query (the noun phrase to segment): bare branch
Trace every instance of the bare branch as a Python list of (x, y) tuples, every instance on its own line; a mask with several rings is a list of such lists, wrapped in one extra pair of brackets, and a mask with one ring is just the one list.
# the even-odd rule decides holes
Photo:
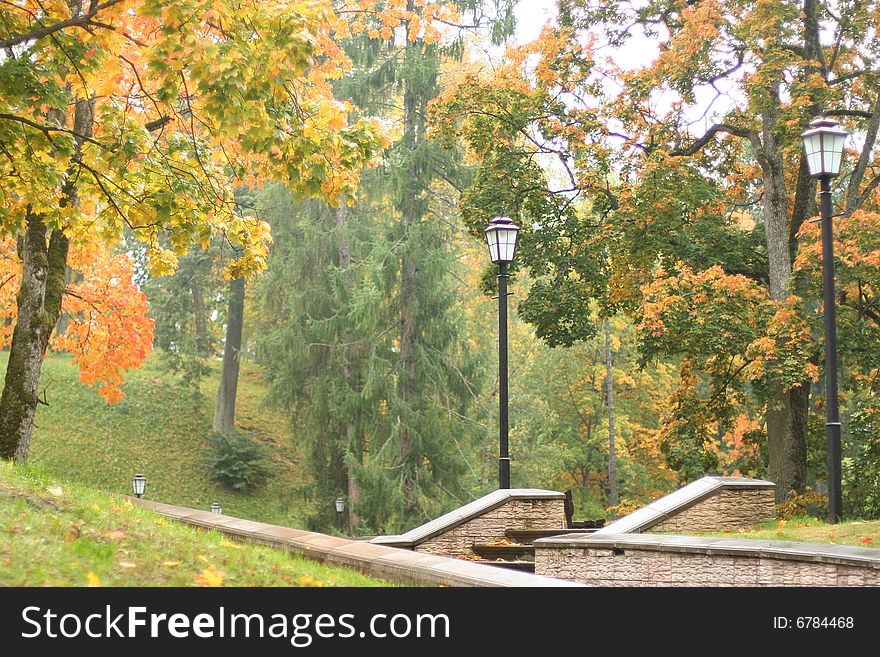
[(673, 150), (670, 155), (678, 157), (694, 155), (713, 139), (717, 133), (725, 133), (744, 138), (752, 138), (753, 131), (727, 124), (715, 124), (709, 128), (707, 132), (701, 137), (685, 148)]

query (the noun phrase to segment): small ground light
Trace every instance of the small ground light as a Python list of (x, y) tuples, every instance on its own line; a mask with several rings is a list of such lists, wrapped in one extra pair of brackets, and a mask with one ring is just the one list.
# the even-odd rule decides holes
[(217, 502), (213, 502), (211, 506), (211, 512), (217, 514), (222, 514), (222, 510), (221, 505)]
[(345, 504), (345, 499), (342, 497), (338, 497), (335, 501), (335, 506), (337, 517), (337, 527), (341, 530), (343, 526), (343, 515)]
[(134, 494), (139, 498), (144, 494), (147, 481), (147, 478), (141, 473), (136, 473), (132, 480), (132, 486)]

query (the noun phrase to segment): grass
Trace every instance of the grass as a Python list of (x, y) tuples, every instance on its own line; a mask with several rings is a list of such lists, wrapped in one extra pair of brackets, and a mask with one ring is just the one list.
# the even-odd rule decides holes
[[(140, 470), (149, 478), (145, 498), (207, 510), (212, 501), (219, 501), (227, 514), (278, 524), (301, 527), (307, 511), (308, 480), (296, 466), (297, 450), (285, 416), (264, 404), (266, 390), (258, 369), (248, 363), (242, 363), (237, 400), (237, 425), (265, 446), (269, 456), (269, 479), (253, 493), (239, 494), (214, 481), (204, 459), (219, 376), (217, 372), (201, 383), (202, 397), (195, 396), (159, 366), (157, 356), (150, 356), (139, 370), (128, 373), (123, 389), (127, 397), (112, 406), (78, 381), (78, 371), (69, 355), (50, 354), (44, 362), (40, 390), (45, 389), (48, 406), (39, 404), (29, 461), (51, 475), (83, 482), (107, 491), (129, 493), (133, 474)], [(0, 371), (5, 371), (8, 353), (0, 353)]]
[(807, 517), (796, 517), (789, 520), (781, 520), (769, 521), (759, 526), (743, 529), (706, 533), (700, 535), (719, 536), (752, 539), (798, 541), (862, 546), (880, 548), (880, 520), (868, 521), (853, 521), (831, 525), (815, 518)]
[(201, 530), (180, 524), (138, 507), (125, 500), (77, 484), (58, 480), (35, 468), (0, 462), (0, 586), (74, 586), (95, 585), (120, 586), (388, 586), (386, 582), (375, 580), (349, 569), (324, 566), (272, 548), (232, 542), (217, 532)]

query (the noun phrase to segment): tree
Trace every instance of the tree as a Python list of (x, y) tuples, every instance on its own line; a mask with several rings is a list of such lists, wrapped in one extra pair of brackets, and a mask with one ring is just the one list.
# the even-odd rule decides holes
[[(491, 75), (466, 81), (437, 111), (442, 126), (454, 126), (455, 120), (484, 166), (476, 180), (487, 182), (468, 194), (482, 207), (491, 188), (497, 197), (518, 199), (523, 210), (539, 201), (535, 234), (545, 266), (524, 249), (522, 260), (559, 284), (538, 288), (522, 307), (544, 336), (557, 341), (587, 336), (595, 329), (581, 320), (571, 299), (597, 297), (638, 308), (643, 286), (655, 276), (658, 260), (665, 267), (660, 276), (678, 277), (719, 265), (726, 276), (745, 276), (762, 292), (751, 301), (772, 307), (768, 322), (786, 309), (804, 319), (815, 305), (792, 267), (801, 246), (800, 229), (815, 212), (815, 186), (808, 174), (799, 135), (816, 113), (839, 117), (866, 138), (842, 180), (847, 190), (840, 203), (844, 214), (852, 214), (875, 195), (877, 185), (869, 167), (880, 118), (876, 86), (877, 76), (875, 15), (862, 3), (834, 5), (813, 0), (752, 3), (736, 1), (609, 3), (574, 0), (559, 3), (559, 30), (545, 32), (538, 41), (511, 53), (507, 64)], [(812, 355), (799, 361), (800, 377), (770, 380), (756, 399), (764, 406), (770, 475), (781, 497), (806, 485), (806, 441)], [(601, 45), (619, 49), (643, 47), (647, 38), (658, 43), (658, 54), (652, 62), (625, 71), (610, 60), (593, 55)], [(698, 416), (677, 415), (693, 444), (700, 444), (710, 422), (731, 420), (705, 413)], [(712, 370), (697, 367), (684, 377), (695, 384), (708, 376), (725, 389), (750, 387), (744, 379), (719, 379)], [(534, 163), (536, 155), (554, 159), (565, 185), (552, 187)], [(715, 353), (709, 343), (700, 345), (701, 354), (719, 356), (713, 364), (738, 369), (747, 354)], [(613, 265), (609, 270), (589, 249), (597, 243), (609, 248)], [(589, 200), (590, 213), (579, 218), (571, 214), (572, 197)], [(504, 181), (502, 171), (528, 170), (525, 185)], [(682, 353), (690, 331), (684, 325), (669, 353)], [(599, 289), (587, 278), (592, 267), (607, 288)], [(580, 247), (576, 228), (590, 228)], [(737, 321), (754, 312), (749, 306)]]
[[(55, 333), (48, 346), (52, 349), (72, 353), (79, 370), (81, 383), (96, 387), (98, 393), (111, 404), (124, 397), (121, 387), (125, 371), (137, 367), (152, 350), (153, 322), (147, 315), (146, 297), (134, 282), (133, 261), (126, 255), (114, 255), (98, 243), (87, 247), (76, 246), (70, 251), (69, 268), (72, 273), (60, 303), (60, 315), (66, 319), (65, 331)], [(0, 318), (6, 330), (0, 335), (0, 348), (8, 348), (12, 338), (11, 327), (16, 323), (17, 305), (12, 292), (19, 287), (22, 274), (22, 262), (17, 256), (16, 242), (7, 237), (0, 240), (3, 255), (0, 259)]]
[(347, 126), (347, 107), (333, 99), (328, 81), (342, 74), (348, 62), (332, 42), (332, 29), (339, 23), (328, 2), (267, 2), (245, 5), (230, 1), (187, 0), (170, 4), (158, 1), (26, 2), (3, 5), (0, 44), (6, 54), (0, 66), (0, 136), (4, 193), (0, 213), (2, 233), (23, 236), (23, 263), (17, 314), (0, 408), (0, 455), (26, 461), (36, 403), (41, 361), (59, 313), (70, 245), (119, 241), (124, 225), (145, 245), (153, 274), (171, 273), (179, 256), (195, 243), (205, 244), (213, 233), (221, 234), (238, 252), (228, 270), (232, 277), (247, 275), (264, 268), (268, 241), (267, 224), (255, 218), (236, 216), (232, 191), (235, 181), (249, 180), (254, 175), (283, 177), (298, 193), (334, 199), (357, 188), (358, 172), (380, 145), (377, 126), (367, 121)]

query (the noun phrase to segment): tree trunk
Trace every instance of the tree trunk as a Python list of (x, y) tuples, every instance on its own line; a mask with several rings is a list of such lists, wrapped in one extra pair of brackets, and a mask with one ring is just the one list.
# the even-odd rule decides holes
[(244, 305), (245, 293), (245, 282), (243, 278), (237, 278), (230, 281), (229, 286), (228, 312), (222, 372), (216, 400), (213, 422), (213, 431), (225, 435), (233, 433), (235, 426), (235, 405), (240, 364), (240, 355), (242, 339)]
[[(782, 303), (788, 298), (792, 271), (788, 203), (783, 158), (780, 145), (775, 140), (778, 107), (774, 107), (762, 113), (761, 153), (759, 159), (763, 172), (765, 233), (769, 264), (770, 298)], [(777, 502), (785, 499), (791, 490), (803, 492), (806, 482), (806, 418), (808, 398), (801, 387), (788, 391), (778, 390), (767, 406), (766, 413), (768, 440), (768, 477), (777, 484), (776, 493)]]
[(27, 228), (23, 246), (23, 269), (17, 301), (18, 314), (13, 334), (2, 397), (0, 401), (0, 458), (14, 458), (17, 463), (27, 463), (38, 398), (38, 387), (43, 359), (52, 330), (58, 318), (64, 285), (68, 240), (61, 232), (54, 232), (47, 245), (47, 229), (42, 216), (28, 212), (26, 219)]
[(613, 390), (613, 376), (610, 321), (607, 317), (604, 322), (605, 338), (606, 392), (606, 401), (608, 412), (609, 442), (609, 456), (608, 469), (610, 506), (617, 506), (618, 500), (615, 443), (615, 416)]
[[(335, 215), (338, 233), (338, 266), (343, 273), (343, 284), (347, 297), (346, 302), (351, 303), (352, 283), (349, 270), (351, 263), (351, 249), (345, 230), (348, 213), (347, 205), (343, 202), (340, 207), (335, 209)], [(360, 490), (358, 482), (351, 467), (346, 467), (347, 483), (349, 526), (352, 535), (357, 535), (356, 531), (359, 520), (356, 508)], [(360, 464), (363, 458), (363, 449), (360, 443), (360, 436), (355, 418), (348, 417), (344, 422), (344, 432), (348, 454)], [(342, 360), (343, 377), (350, 391), (359, 392), (359, 385), (354, 373), (354, 364), (349, 361), (348, 346), (351, 340), (351, 334), (344, 328), (341, 334), (342, 348), (341, 356)]]
[[(32, 212), (28, 209), (25, 217), (26, 233), (22, 245), (22, 277), (16, 301), (18, 314), (13, 334), (3, 391), (0, 397), (0, 458), (14, 458), (17, 463), (27, 463), (38, 398), (38, 389), (42, 364), (51, 333), (59, 318), (62, 298), (66, 283), (69, 241), (62, 231), (56, 230), (49, 236), (43, 216)], [(73, 129), (78, 135), (75, 141), (75, 159), (80, 156), (83, 139), (92, 136), (94, 101), (79, 100), (74, 103)], [(60, 206), (76, 205), (78, 201), (75, 170), (71, 167), (61, 189)], [(47, 119), (59, 125), (64, 125), (65, 116), (60, 112), (52, 111)]]
[[(399, 355), (400, 361), (399, 394), (403, 406), (409, 411), (416, 398), (416, 358), (417, 324), (415, 303), (417, 298), (417, 275), (416, 263), (409, 251), (407, 243), (411, 226), (417, 221), (416, 197), (419, 174), (413, 163), (410, 170), (402, 203), (401, 222), (402, 258), (401, 262)], [(409, 422), (406, 418), (400, 427), (399, 457), (401, 466), (401, 480), (405, 512), (408, 516), (415, 508), (415, 496), (418, 479), (418, 464), (413, 462), (413, 437)], [(402, 142), (410, 155), (414, 152), (418, 144), (417, 114), (419, 110), (419, 101), (410, 81), (405, 79), (403, 94), (403, 131)], [(407, 40), (406, 54), (412, 56), (417, 45)], [(412, 10), (413, 4), (411, 0), (407, 6)]]
[(208, 337), (206, 315), (206, 308), (200, 285), (196, 276), (190, 282), (191, 293), (193, 302), (193, 310), (195, 319), (196, 341), (198, 352), (201, 355), (208, 342)]

